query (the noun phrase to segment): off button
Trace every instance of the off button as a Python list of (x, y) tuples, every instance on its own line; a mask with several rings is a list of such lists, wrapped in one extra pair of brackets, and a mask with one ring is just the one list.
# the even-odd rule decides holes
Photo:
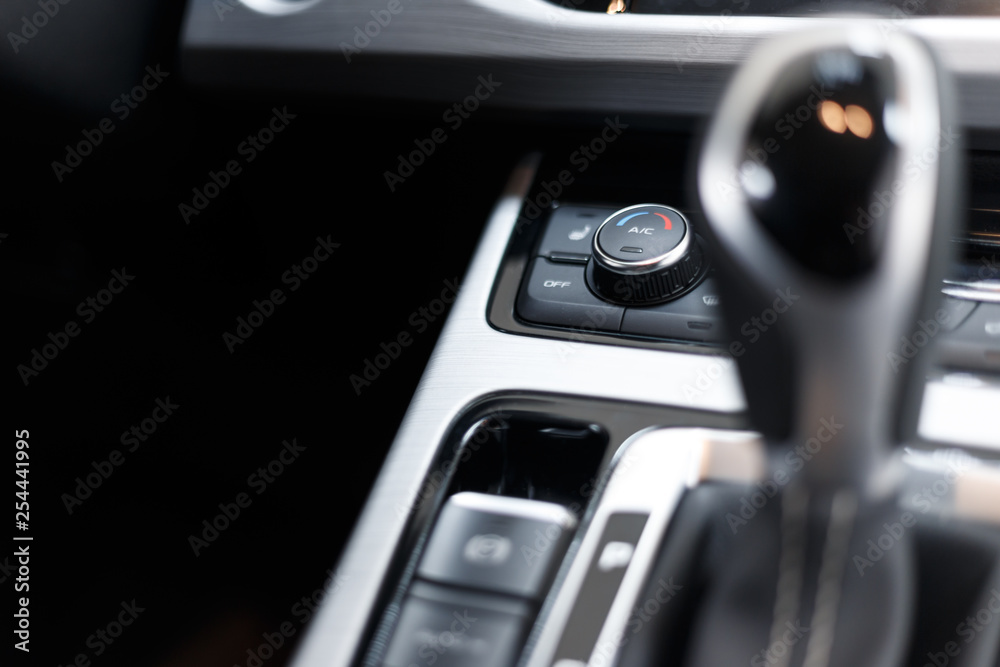
[(622, 307), (610, 304), (596, 297), (587, 286), (584, 266), (573, 264), (558, 264), (544, 258), (536, 258), (530, 268), (517, 302), (517, 312), (521, 318), (530, 322), (585, 330), (618, 331), (625, 311)]

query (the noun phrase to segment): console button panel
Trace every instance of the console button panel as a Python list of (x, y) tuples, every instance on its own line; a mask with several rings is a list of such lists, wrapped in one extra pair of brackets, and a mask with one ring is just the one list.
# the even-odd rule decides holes
[[(527, 266), (516, 301), (516, 314), (523, 322), (578, 331), (598, 332), (637, 337), (711, 344), (721, 342), (724, 336), (718, 314), (718, 295), (707, 272), (702, 272), (680, 296), (656, 305), (632, 305), (616, 303), (596, 295), (588, 281), (589, 263), (593, 263), (594, 236), (604, 221), (623, 211), (616, 207), (608, 206), (565, 204), (553, 210)], [(682, 217), (677, 213), (677, 220), (670, 218), (679, 235), (688, 224), (681, 225)], [(637, 212), (644, 207), (632, 206)], [(645, 206), (651, 209), (664, 207)], [(632, 217), (641, 213), (631, 212)]]
[(413, 582), (401, 604), (401, 613), (382, 663), (386, 667), (409, 667), (415, 664), (435, 664), (447, 667), (513, 667), (527, 634), (577, 526), (576, 516), (561, 504), (465, 491), (450, 496), (432, 529)]

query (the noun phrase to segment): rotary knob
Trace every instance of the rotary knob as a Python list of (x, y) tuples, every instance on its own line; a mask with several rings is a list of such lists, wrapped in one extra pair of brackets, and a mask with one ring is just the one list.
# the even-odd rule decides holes
[(686, 218), (678, 210), (658, 204), (641, 204), (620, 209), (604, 221), (593, 238), (592, 255), (587, 267), (587, 279), (592, 290), (606, 300), (625, 305), (650, 305), (664, 302), (682, 295), (697, 285), (705, 269), (702, 252)]

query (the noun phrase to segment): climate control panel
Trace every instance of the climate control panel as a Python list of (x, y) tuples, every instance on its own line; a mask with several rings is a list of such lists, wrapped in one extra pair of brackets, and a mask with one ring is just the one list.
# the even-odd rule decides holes
[(723, 336), (718, 316), (719, 302), (700, 240), (682, 211), (660, 204), (646, 203), (617, 208), (608, 206), (565, 204), (553, 210), (530, 257), (517, 298), (516, 313), (523, 322), (557, 328), (691, 342), (720, 342)]

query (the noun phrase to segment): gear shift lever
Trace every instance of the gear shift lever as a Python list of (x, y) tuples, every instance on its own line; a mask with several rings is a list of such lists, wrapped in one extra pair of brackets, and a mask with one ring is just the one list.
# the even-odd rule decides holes
[(908, 35), (849, 26), (787, 37), (767, 45), (734, 79), (709, 130), (698, 170), (698, 190), (720, 261), (716, 261), (730, 325), (761, 317), (782, 294), (789, 309), (738, 359), (753, 423), (773, 444), (798, 445), (815, 438), (824, 418), (843, 425), (802, 472), (810, 485), (867, 489), (893, 445), (912, 434), (914, 414), (899, 414), (915, 398), (904, 394), (908, 384), (920, 389), (920, 372), (912, 362), (891, 363), (903, 340), (911, 340), (922, 321), (933, 320), (950, 243), (950, 225), (956, 215), (959, 155), (949, 110), (950, 94), (932, 55), (922, 43)]
[[(909, 535), (902, 534), (881, 565), (860, 578), (851, 566), (851, 555), (899, 515), (891, 454), (897, 444), (912, 437), (923, 374), (916, 360), (899, 361), (900, 346), (933, 319), (950, 244), (950, 226), (957, 215), (960, 148), (955, 137), (947, 82), (926, 45), (900, 32), (884, 34), (873, 27), (844, 26), (781, 38), (765, 46), (736, 75), (707, 134), (698, 169), (698, 190), (715, 254), (718, 282), (731, 331), (756, 318), (769, 327), (756, 341), (730, 347), (739, 364), (752, 424), (765, 437), (774, 468), (792, 479), (743, 534), (741, 547), (719, 565), (694, 627), (686, 665), (741, 664), (763, 648), (768, 664), (824, 666), (900, 665), (906, 654), (913, 606), (913, 554)], [(781, 467), (792, 456), (804, 463), (791, 472)], [(718, 642), (719, 631), (728, 632), (728, 642)], [(787, 644), (790, 631), (798, 645)]]

